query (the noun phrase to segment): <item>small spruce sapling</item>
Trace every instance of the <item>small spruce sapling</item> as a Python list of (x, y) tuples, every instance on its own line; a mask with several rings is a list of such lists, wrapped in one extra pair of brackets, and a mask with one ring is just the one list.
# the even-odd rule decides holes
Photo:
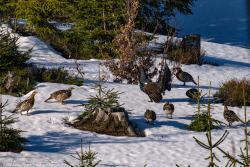
[(96, 95), (92, 96), (91, 96), (87, 99), (89, 100), (87, 104), (84, 104), (85, 108), (85, 112), (81, 115), (84, 116), (85, 116), (93, 113), (96, 109), (100, 108), (105, 110), (106, 109), (113, 107), (120, 107), (121, 105), (118, 100), (119, 99), (119, 95), (123, 93), (116, 91), (113, 90), (115, 89), (108, 89), (108, 90), (103, 87), (103, 82), (104, 78), (101, 74), (100, 65), (99, 67), (99, 76), (98, 74), (99, 81), (96, 85), (98, 92)]
[[(194, 119), (193, 119), (188, 127), (189, 131), (190, 130), (201, 132), (201, 131), (203, 132), (209, 130), (209, 128), (213, 129), (216, 128), (221, 125), (226, 123), (224, 123), (222, 122), (213, 118), (211, 118), (211, 127), (208, 122), (209, 122), (209, 116), (207, 108), (207, 107), (209, 107), (204, 104), (202, 104), (204, 99), (205, 94), (202, 95), (202, 91), (200, 91), (199, 84), (199, 76), (198, 78), (198, 86), (197, 88), (199, 93), (194, 94), (195, 100), (196, 98), (197, 106), (197, 110), (194, 116)], [(211, 106), (210, 97), (207, 99), (209, 100), (209, 104), (208, 104), (211, 110)]]
[(2, 99), (0, 96), (0, 152), (3, 151), (21, 152), (23, 148), (22, 146), (26, 141), (25, 139), (20, 136), (21, 130), (16, 129), (9, 127), (11, 125), (16, 122), (18, 120), (11, 115), (9, 116), (4, 115), (4, 109), (8, 104), (8, 102), (2, 103)]
[(67, 166), (72, 167), (95, 167), (99, 164), (101, 160), (100, 160), (96, 162), (95, 163), (97, 153), (92, 151), (90, 148), (90, 144), (89, 146), (89, 150), (84, 152), (83, 149), (83, 143), (81, 138), (81, 150), (82, 151), (74, 153), (77, 155), (70, 155), (79, 162), (78, 163), (77, 165), (73, 165), (69, 162), (66, 160), (64, 160), (64, 162)]
[[(193, 137), (197, 143), (198, 144), (202, 147), (209, 151), (209, 156), (206, 158), (204, 159), (209, 160), (209, 167), (215, 167), (219, 166), (215, 164), (215, 159), (219, 161), (219, 160), (216, 156), (214, 152), (214, 148), (218, 147), (226, 138), (228, 136), (229, 132), (225, 131), (223, 135), (221, 137), (217, 142), (213, 142), (212, 135), (212, 121), (211, 110), (211, 106), (210, 99), (209, 99), (208, 99), (207, 111), (208, 115), (208, 125), (209, 125), (208, 129), (206, 133), (207, 143), (205, 143), (201, 141), (195, 137)], [(210, 98), (210, 95), (211, 83), (210, 81), (209, 93), (209, 97)]]

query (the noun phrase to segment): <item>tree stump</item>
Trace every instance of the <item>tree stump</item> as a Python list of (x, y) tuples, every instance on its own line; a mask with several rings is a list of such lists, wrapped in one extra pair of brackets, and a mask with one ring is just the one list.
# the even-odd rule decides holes
[(114, 107), (106, 109), (98, 108), (94, 111), (91, 113), (89, 113), (82, 117), (78, 117), (74, 123), (71, 125), (75, 127), (75, 128), (88, 131), (92, 131), (98, 133), (111, 135), (116, 136), (129, 136), (133, 137), (140, 136), (144, 136), (144, 134), (134, 127), (134, 125), (130, 122), (128, 113), (127, 112), (123, 107)]

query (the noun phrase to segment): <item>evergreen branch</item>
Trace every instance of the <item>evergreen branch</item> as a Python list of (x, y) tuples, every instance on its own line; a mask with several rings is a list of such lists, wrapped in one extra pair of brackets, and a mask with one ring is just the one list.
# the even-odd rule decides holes
[(204, 148), (207, 149), (211, 148), (204, 143), (200, 141), (195, 137), (193, 137), (197, 143), (198, 144)]
[(226, 130), (222, 136), (213, 146), (214, 147), (218, 147), (226, 138), (229, 134), (230, 133)]
[(243, 165), (245, 164), (241, 162), (233, 156), (226, 152), (222, 149), (219, 147), (216, 148), (219, 149), (224, 155), (224, 157), (228, 158), (229, 162), (237, 163), (241, 165)]

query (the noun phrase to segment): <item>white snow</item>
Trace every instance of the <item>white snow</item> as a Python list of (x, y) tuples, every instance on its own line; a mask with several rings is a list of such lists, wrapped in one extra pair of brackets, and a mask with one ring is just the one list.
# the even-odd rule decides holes
[[(146, 137), (116, 137), (78, 130), (63, 124), (62, 119), (66, 117), (73, 119), (85, 109), (79, 105), (87, 101), (87, 97), (98, 92), (93, 87), (98, 74), (100, 60), (77, 60), (85, 74), (85, 82), (83, 86), (74, 86), (73, 94), (71, 98), (67, 100), (65, 105), (56, 102), (46, 103), (43, 101), (54, 91), (67, 88), (73, 85), (58, 84), (54, 83), (41, 83), (37, 85), (36, 89), (38, 93), (35, 98), (35, 104), (30, 116), (16, 114), (20, 121), (14, 124), (14, 128), (19, 128), (24, 131), (22, 135), (30, 141), (25, 146), (25, 150), (20, 153), (0, 152), (0, 166), (9, 167), (60, 167), (65, 166), (63, 162), (64, 159), (76, 164), (76, 161), (70, 155), (80, 150), (80, 139), (82, 138), (84, 142), (83, 149), (88, 150), (88, 143), (91, 143), (92, 150), (98, 152), (97, 158), (101, 160), (100, 166), (141, 167), (147, 164), (147, 167), (173, 167), (177, 164), (184, 167), (190, 165), (193, 167), (198, 167), (207, 166), (208, 162), (204, 158), (208, 156), (209, 152), (201, 147), (194, 141), (193, 136), (205, 141), (205, 134), (203, 133), (189, 131), (185, 128), (191, 121), (190, 115), (194, 114), (196, 105), (189, 100), (185, 94), (186, 90), (195, 86), (189, 82), (184, 88), (181, 82), (173, 79), (173, 88), (169, 93), (167, 90), (161, 103), (149, 103), (147, 95), (141, 92), (138, 85), (119, 84), (111, 82), (113, 77), (108, 71), (104, 69), (108, 82), (104, 83), (107, 88), (112, 88), (124, 93), (120, 95), (120, 103), (124, 103), (126, 109), (131, 110), (130, 119), (137, 123), (139, 127), (145, 131)], [(219, 64), (221, 66), (201, 65), (182, 65), (182, 69), (193, 75), (195, 79), (199, 76), (201, 88), (205, 94), (208, 92), (209, 82), (212, 81), (212, 93), (215, 93), (223, 82), (232, 78), (250, 78), (250, 61), (249, 52), (250, 50), (229, 45), (212, 43), (202, 41), (202, 47), (206, 52), (206, 58)], [(57, 52), (40, 40), (35, 37), (20, 37), (19, 42), (21, 50), (26, 50), (34, 46), (29, 62), (41, 67), (44, 66), (48, 68), (63, 67), (71, 72), (71, 74), (77, 74), (76, 69), (75, 60), (71, 59), (65, 59)], [(232, 153), (232, 145), (236, 146), (236, 155), (240, 153), (238, 146), (244, 144), (240, 142), (243, 132), (240, 123), (235, 123), (233, 127), (225, 127), (211, 131), (216, 142), (227, 128), (230, 133), (221, 146)], [(146, 109), (153, 109), (157, 114), (157, 120), (154, 125), (147, 125), (143, 119), (143, 115)], [(167, 119), (162, 109), (163, 105), (167, 100), (175, 105), (175, 111), (172, 120)], [(5, 110), (13, 110), (18, 101), (25, 98), (30, 95), (28, 94), (20, 98), (13, 97), (8, 95), (2, 95), (4, 101), (9, 99), (9, 104)], [(212, 114), (214, 118), (224, 121), (222, 104), (213, 104)], [(241, 117), (243, 117), (243, 109), (235, 107), (229, 107), (233, 110)], [(222, 154), (215, 150), (221, 161), (220, 166), (225, 165), (226, 160), (221, 158)], [(165, 36), (159, 36), (159, 41), (163, 41)], [(250, 115), (249, 107), (247, 107), (248, 115)]]

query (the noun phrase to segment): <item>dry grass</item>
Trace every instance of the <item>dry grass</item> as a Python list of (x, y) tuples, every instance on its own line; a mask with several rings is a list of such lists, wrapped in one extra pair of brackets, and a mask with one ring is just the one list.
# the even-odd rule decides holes
[(224, 105), (233, 106), (243, 106), (243, 94), (242, 96), (243, 89), (244, 87), (246, 94), (245, 92), (246, 105), (249, 106), (250, 104), (250, 80), (245, 78), (241, 80), (233, 79), (228, 81), (224, 83), (223, 83), (218, 92), (215, 93), (214, 97), (218, 98), (222, 101)]
[(205, 51), (201, 50), (201, 51), (198, 49), (194, 47), (195, 48), (184, 49), (183, 47), (176, 45), (178, 46), (175, 46), (168, 52), (167, 57), (170, 60), (183, 64), (196, 64), (200, 65), (203, 64), (203, 56), (205, 55)]

